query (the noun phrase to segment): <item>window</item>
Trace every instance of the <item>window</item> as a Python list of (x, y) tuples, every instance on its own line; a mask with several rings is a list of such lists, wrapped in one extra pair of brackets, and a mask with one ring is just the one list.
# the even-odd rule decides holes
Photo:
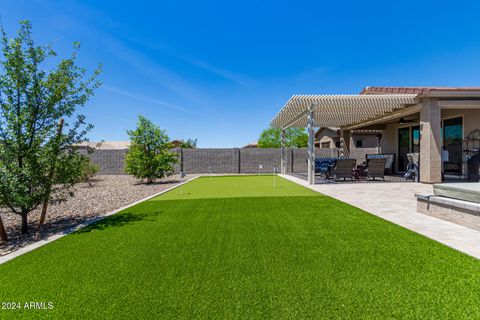
[(356, 141), (355, 146), (358, 148), (362, 148), (363, 146), (363, 140), (359, 139), (357, 140)]
[(411, 140), (412, 152), (420, 152), (420, 127), (418, 126), (414, 126), (416, 127), (412, 127), (411, 132)]
[(322, 142), (321, 144), (321, 148), (330, 148), (330, 142)]

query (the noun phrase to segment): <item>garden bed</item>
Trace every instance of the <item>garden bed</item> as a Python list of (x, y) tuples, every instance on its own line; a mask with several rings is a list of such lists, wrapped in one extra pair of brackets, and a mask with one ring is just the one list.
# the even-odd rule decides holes
[[(9, 239), (8, 243), (0, 243), (0, 255), (16, 250), (26, 245), (47, 237), (90, 219), (107, 213), (116, 209), (160, 192), (179, 183), (180, 179), (178, 174), (152, 184), (147, 184), (143, 183), (131, 176), (125, 175), (99, 175), (92, 179), (92, 185), (85, 183), (78, 184), (75, 188), (75, 196), (68, 199), (64, 202), (50, 206), (48, 212), (47, 219), (40, 235), (35, 235), (35, 230), (40, 214), (40, 207), (29, 214), (29, 234), (23, 236), (20, 232), (20, 216), (12, 213), (6, 209), (0, 209), (0, 213), (2, 217)], [(182, 181), (190, 178), (193, 176), (186, 176)]]

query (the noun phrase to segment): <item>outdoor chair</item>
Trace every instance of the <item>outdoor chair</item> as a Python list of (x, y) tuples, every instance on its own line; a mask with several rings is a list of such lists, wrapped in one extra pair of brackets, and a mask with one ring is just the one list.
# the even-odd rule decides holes
[(380, 154), (367, 154), (366, 156), (366, 160), (370, 159), (379, 158), (385, 158), (385, 175), (392, 175), (393, 173), (395, 161), (395, 153), (384, 153)]
[(334, 172), (336, 179), (341, 179), (342, 177), (345, 181), (347, 177), (348, 178), (353, 180), (354, 178), (354, 168), (356, 164), (356, 160), (354, 159), (345, 159), (339, 158), (341, 159), (337, 159), (335, 163)]
[(381, 178), (385, 181), (385, 164), (387, 159), (385, 158), (369, 158), (371, 159), (367, 159), (367, 178), (373, 178), (374, 181), (375, 179), (376, 178)]
[(334, 167), (336, 159), (334, 158), (315, 158), (315, 174), (319, 174), (324, 176), (324, 177), (328, 179), (331, 175), (331, 171), (332, 167)]

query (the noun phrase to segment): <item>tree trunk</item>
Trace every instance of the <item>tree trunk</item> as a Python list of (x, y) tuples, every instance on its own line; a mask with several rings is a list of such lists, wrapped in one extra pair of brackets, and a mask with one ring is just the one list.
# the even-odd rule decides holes
[(48, 178), (49, 178), (46, 196), (43, 202), (41, 214), (38, 226), (37, 227), (37, 232), (40, 232), (41, 228), (44, 224), (50, 199), (50, 195), (52, 186), (52, 180), (54, 179), (56, 167), (56, 162), (60, 149), (61, 136), (63, 128), (64, 120), (62, 117), (59, 121), (56, 140), (57, 140), (57, 149), (55, 154), (55, 158), (51, 165)]
[(22, 222), (21, 225), (21, 233), (23, 234), (27, 234), (28, 232), (28, 221), (27, 216), (28, 218), (28, 212), (22, 212), (21, 215)]
[(9, 240), (8, 239), (4, 226), (1, 216), (0, 217), (0, 240), (5, 242)]

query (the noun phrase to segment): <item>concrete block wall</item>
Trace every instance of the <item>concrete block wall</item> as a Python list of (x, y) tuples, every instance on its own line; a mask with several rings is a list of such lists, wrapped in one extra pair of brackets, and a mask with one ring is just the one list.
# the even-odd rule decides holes
[[(209, 167), (211, 167), (213, 173), (257, 173), (259, 170), (259, 165), (263, 165), (262, 173), (272, 173), (274, 164), (280, 170), (281, 149), (277, 148), (267, 148), (263, 149), (249, 148), (242, 149), (234, 148), (215, 148), (209, 149), (205, 148), (189, 149), (176, 148), (171, 150), (178, 155), (178, 161), (175, 167), (175, 173), (179, 173), (182, 169), (186, 174), (199, 173), (209, 173)], [(89, 155), (93, 163), (99, 165), (100, 169), (99, 174), (125, 174), (125, 156), (129, 149), (116, 150), (98, 149)], [(307, 148), (287, 149), (286, 156), (286, 164), (287, 172), (301, 173), (306, 171)], [(316, 149), (315, 153), (317, 157), (338, 157), (339, 149)]]
[[(308, 152), (307, 148), (300, 148), (296, 149), (289, 149), (286, 154), (291, 153), (291, 161), (287, 161), (287, 172), (300, 173), (307, 171), (307, 164), (306, 159), (307, 161)], [(335, 158), (339, 156), (340, 152), (338, 148), (327, 148), (323, 149), (315, 148), (315, 156), (323, 158)]]
[(211, 167), (213, 173), (239, 173), (239, 149), (235, 148), (213, 148), (211, 149), (182, 149), (183, 156), (182, 157), (183, 164), (182, 162), (184, 172), (188, 174), (191, 173), (209, 173), (209, 167)]
[(378, 153), (378, 149), (375, 147), (373, 148), (359, 148), (351, 149), (350, 152), (350, 158), (356, 159), (358, 165), (359, 164), (363, 162), (366, 161), (366, 155), (369, 154), (376, 154)]
[(99, 170), (98, 174), (107, 175), (120, 175), (125, 174), (125, 157), (127, 153), (128, 149), (114, 149), (110, 150), (106, 149), (96, 150), (92, 153), (87, 153), (86, 149), (82, 149), (78, 151), (83, 154), (87, 154), (90, 158), (91, 162), (99, 166)]
[(259, 172), (259, 165), (262, 165), (263, 169), (260, 170), (260, 172), (267, 173), (273, 173), (273, 166), (277, 167), (278, 173), (280, 170), (281, 150), (277, 148), (267, 148), (263, 149), (251, 148), (246, 148), (244, 149), (240, 149), (240, 173), (255, 173)]

